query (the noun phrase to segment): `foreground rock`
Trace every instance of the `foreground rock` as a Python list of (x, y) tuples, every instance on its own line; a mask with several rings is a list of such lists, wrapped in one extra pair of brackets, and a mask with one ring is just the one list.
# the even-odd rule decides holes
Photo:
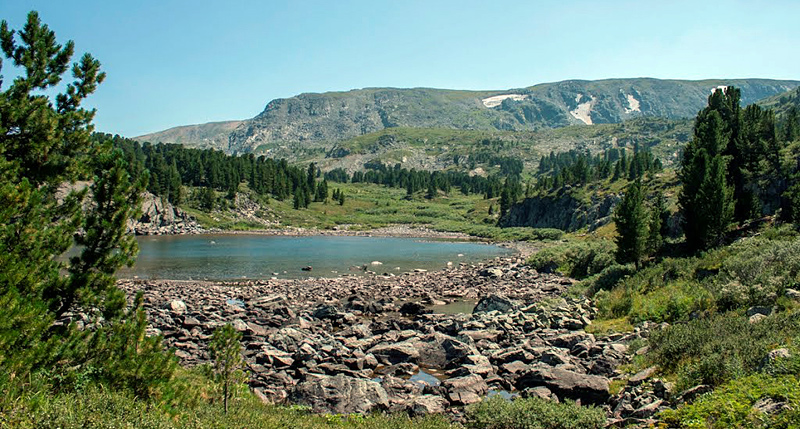
[[(208, 362), (208, 341), (215, 328), (229, 322), (243, 335), (244, 357), (249, 370), (249, 384), (264, 402), (290, 402), (306, 404), (318, 412), (365, 413), (380, 410), (407, 412), (411, 414), (451, 412), (481, 400), (492, 390), (556, 400), (571, 399), (604, 406), (610, 416), (646, 415), (662, 406), (631, 390), (629, 399), (609, 396), (609, 379), (621, 377), (616, 368), (628, 360), (626, 343), (642, 337), (638, 334), (599, 339), (583, 330), (597, 312), (589, 300), (560, 297), (570, 282), (556, 276), (538, 273), (511, 257), (471, 266), (463, 265), (439, 272), (402, 274), (395, 277), (371, 276), (293, 280), (269, 280), (228, 283), (164, 281), (124, 281), (119, 284), (131, 296), (142, 290), (150, 324), (149, 333), (164, 335), (166, 346), (173, 347), (185, 366)], [(472, 299), (478, 303), (473, 313), (435, 314), (425, 303), (445, 303)], [(484, 275), (489, 267), (503, 275)]]

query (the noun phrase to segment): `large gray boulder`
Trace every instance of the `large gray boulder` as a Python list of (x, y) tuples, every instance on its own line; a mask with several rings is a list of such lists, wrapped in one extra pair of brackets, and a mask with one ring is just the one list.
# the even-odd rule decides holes
[(387, 393), (379, 383), (366, 379), (353, 378), (340, 374), (335, 376), (322, 376), (304, 382), (297, 385), (292, 394), (292, 400), (298, 403), (311, 406), (314, 412), (321, 413), (325, 412), (342, 414), (367, 413), (374, 411), (388, 409), (389, 401)]
[(475, 348), (453, 337), (437, 332), (425, 336), (413, 342), (418, 351), (418, 362), (421, 366), (444, 369), (460, 365), (466, 356), (480, 354)]
[(516, 388), (521, 391), (525, 389), (540, 386), (547, 387), (560, 398), (567, 398), (575, 400), (580, 400), (585, 404), (603, 404), (609, 399), (609, 383), (607, 378), (601, 376), (582, 374), (558, 368), (541, 365), (533, 368), (524, 374), (517, 380)]
[(518, 304), (504, 296), (493, 294), (487, 296), (480, 299), (473, 310), (473, 314), (493, 311), (506, 312), (512, 311), (518, 307)]

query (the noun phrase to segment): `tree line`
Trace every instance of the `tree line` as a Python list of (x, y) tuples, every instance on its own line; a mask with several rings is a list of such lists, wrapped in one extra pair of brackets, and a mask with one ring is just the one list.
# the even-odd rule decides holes
[(546, 191), (557, 189), (566, 185), (581, 186), (596, 181), (609, 179), (613, 181), (624, 180), (634, 181), (642, 178), (647, 174), (657, 173), (663, 170), (662, 162), (658, 159), (647, 149), (642, 149), (636, 142), (629, 157), (627, 148), (611, 148), (595, 155), (587, 151), (572, 150), (556, 154), (552, 152), (548, 155), (540, 158), (536, 174), (537, 178), (535, 190)]
[(337, 168), (324, 173), (324, 178), (329, 181), (343, 183), (372, 183), (397, 188), (405, 188), (407, 197), (411, 198), (416, 193), (424, 191), (427, 198), (434, 198), (440, 191), (448, 195), (456, 186), (463, 195), (482, 194), (486, 199), (496, 198), (501, 194), (506, 182), (520, 183), (520, 174), (514, 170), (509, 174), (500, 173), (487, 176), (471, 175), (464, 171), (449, 170), (445, 171), (429, 171), (403, 168), (399, 162), (393, 166), (388, 166), (379, 161), (364, 163), (365, 171), (356, 171), (351, 175), (341, 168)]
[[(216, 191), (227, 192), (230, 198), (238, 191), (240, 184), (246, 183), (250, 190), (261, 196), (268, 196), (280, 200), (292, 198), (294, 208), (305, 208), (313, 201), (325, 202), (331, 198), (326, 179), (318, 182), (319, 171), (313, 163), (306, 168), (290, 165), (285, 159), (277, 160), (251, 154), (240, 156), (231, 156), (214, 149), (190, 149), (177, 144), (161, 144), (142, 143), (122, 137), (96, 133), (93, 137), (96, 141), (109, 140), (123, 152), (129, 174), (133, 177), (140, 177), (145, 171), (150, 172), (146, 187), (149, 192), (167, 199), (174, 204), (181, 204), (187, 200), (186, 187), (197, 188), (194, 198), (202, 209), (209, 210), (215, 206)], [(336, 199), (340, 204), (344, 204), (344, 194), (337, 190)]]

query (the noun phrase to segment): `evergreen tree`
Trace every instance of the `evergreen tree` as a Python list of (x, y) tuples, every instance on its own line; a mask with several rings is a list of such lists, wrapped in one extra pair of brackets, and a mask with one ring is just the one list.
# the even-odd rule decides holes
[(435, 184), (433, 180), (432, 179), (428, 181), (428, 186), (426, 194), (426, 198), (428, 199), (432, 199), (436, 197), (438, 193)]
[(344, 205), (345, 199), (345, 195), (344, 193), (340, 191), (338, 195), (338, 202), (340, 206)]
[(206, 212), (211, 212), (214, 208), (216, 199), (215, 192), (209, 187), (204, 187), (197, 190), (198, 195), (197, 197), (200, 209)]
[(214, 373), (218, 381), (223, 387), (224, 412), (228, 413), (228, 407), (229, 391), (230, 385), (242, 380), (241, 372), (240, 370), (243, 364), (241, 342), (241, 333), (235, 330), (230, 323), (224, 325), (215, 329), (213, 333), (209, 346), (213, 363)]
[(299, 210), (300, 208), (304, 207), (305, 202), (305, 198), (303, 195), (303, 188), (298, 186), (295, 190), (293, 197), (293, 207), (295, 210)]
[[(108, 138), (98, 142), (91, 139), (93, 112), (80, 106), (83, 100), (94, 92), (105, 76), (98, 61), (86, 53), (72, 66), (73, 82), (61, 86), (62, 75), (69, 69), (74, 47), (71, 41), (62, 46), (58, 44), (54, 33), (40, 21), (37, 13), (31, 12), (19, 34), (9, 29), (6, 21), (0, 22), (0, 48), (4, 57), (21, 70), (10, 86), (0, 93), (0, 224), (0, 305), (5, 310), (0, 322), (0, 395), (13, 398), (19, 391), (12, 386), (29, 383), (31, 374), (40, 369), (69, 372), (82, 371), (91, 364), (117, 385), (140, 386), (149, 384), (147, 374), (153, 375), (154, 381), (171, 372), (169, 357), (160, 361), (148, 360), (149, 352), (160, 353), (160, 339), (136, 341), (144, 337), (144, 324), (125, 322), (139, 312), (140, 299), (127, 313), (125, 296), (115, 285), (114, 270), (132, 262), (137, 250), (135, 239), (126, 233), (126, 222), (136, 214), (148, 176), (131, 177), (122, 150), (113, 150)], [(96, 330), (79, 331), (72, 326), (57, 327), (52, 323), (71, 309), (85, 311)], [(57, 198), (59, 186), (86, 178), (92, 180), (89, 189), (74, 189)], [(70, 258), (68, 263), (61, 257), (74, 244), (79, 245), (79, 254)], [(138, 343), (136, 348), (122, 349), (108, 341), (127, 344)], [(148, 389), (143, 387), (135, 393), (145, 396)], [(127, 362), (125, 369), (111, 362)], [(52, 96), (61, 87), (63, 91)]]
[(638, 270), (641, 261), (647, 256), (648, 224), (650, 220), (644, 204), (644, 197), (641, 181), (635, 181), (628, 186), (622, 200), (615, 210), (613, 216), (618, 235), (616, 239), (617, 248), (616, 257), (619, 263), (634, 262)]
[(308, 169), (306, 179), (308, 189), (313, 190), (317, 187), (315, 185), (316, 177), (316, 167), (314, 163), (310, 163)]
[(722, 153), (727, 147), (724, 124), (720, 113), (715, 110), (704, 110), (699, 114), (695, 124), (694, 137), (684, 149), (679, 176), (682, 186), (678, 199), (687, 246), (693, 250), (705, 249), (718, 243), (732, 218), (734, 199), (727, 182), (727, 159)]

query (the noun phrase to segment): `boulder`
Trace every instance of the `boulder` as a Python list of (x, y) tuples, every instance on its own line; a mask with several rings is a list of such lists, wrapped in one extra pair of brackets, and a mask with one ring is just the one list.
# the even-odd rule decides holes
[(336, 319), (341, 318), (338, 310), (335, 306), (329, 305), (322, 305), (317, 307), (312, 314), (313, 317), (317, 319)]
[(408, 341), (396, 343), (380, 343), (367, 351), (376, 357), (379, 361), (386, 365), (393, 365), (405, 362), (415, 362), (420, 358), (420, 353), (417, 348), (416, 345)]
[(434, 332), (419, 339), (413, 342), (418, 352), (418, 361), (420, 365), (432, 368), (447, 368), (456, 366), (461, 364), (463, 359), (470, 355), (479, 354), (477, 350), (463, 342), (452, 337), (438, 332)]
[(400, 313), (407, 315), (416, 315), (425, 312), (425, 306), (417, 302), (407, 302), (402, 305), (400, 309)]
[(484, 277), (497, 278), (499, 278), (503, 276), (503, 272), (501, 269), (494, 267), (490, 267), (492, 268), (487, 268), (480, 271), (479, 274)]
[(167, 307), (175, 314), (181, 315), (185, 314), (187, 310), (187, 306), (186, 305), (183, 301), (179, 300), (173, 300), (168, 303)]
[(327, 412), (340, 414), (367, 413), (374, 411), (388, 409), (389, 401), (387, 393), (379, 383), (366, 379), (353, 378), (340, 374), (333, 376), (318, 376), (297, 385), (292, 393), (291, 397), (294, 402), (312, 407), (313, 411), (319, 413)]
[(544, 365), (538, 365), (522, 375), (517, 381), (516, 388), (520, 390), (544, 385), (560, 398), (580, 399), (582, 403), (597, 404), (605, 403), (609, 397), (609, 383), (607, 378), (601, 376), (582, 374), (558, 368), (554, 368)]
[(473, 310), (473, 314), (489, 312), (493, 311), (506, 312), (513, 311), (517, 306), (518, 304), (504, 296), (492, 294), (480, 299)]
[(409, 413), (413, 416), (423, 416), (429, 414), (439, 414), (444, 413), (449, 405), (448, 401), (444, 398), (440, 396), (427, 394), (429, 395), (424, 395), (414, 398), (409, 406)]
[(446, 389), (448, 399), (451, 403), (459, 405), (466, 405), (478, 402), (488, 393), (488, 386), (481, 376), (473, 374), (468, 376), (452, 378), (442, 382), (442, 386)]

